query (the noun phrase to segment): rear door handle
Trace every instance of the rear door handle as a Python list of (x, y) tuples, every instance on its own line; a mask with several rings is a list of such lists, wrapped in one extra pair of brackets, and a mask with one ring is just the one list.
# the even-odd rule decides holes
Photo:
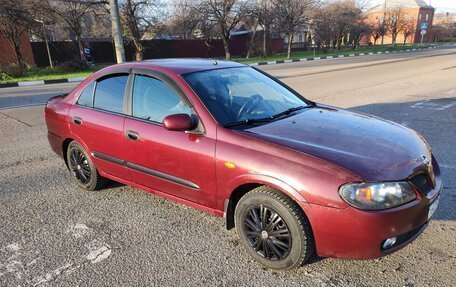
[(137, 132), (129, 130), (127, 130), (126, 133), (126, 135), (129, 139), (134, 140), (135, 140), (135, 141), (139, 139), (139, 134)]
[(72, 119), (74, 124), (79, 125), (81, 125), (83, 121), (82, 120), (80, 117), (73, 117)]

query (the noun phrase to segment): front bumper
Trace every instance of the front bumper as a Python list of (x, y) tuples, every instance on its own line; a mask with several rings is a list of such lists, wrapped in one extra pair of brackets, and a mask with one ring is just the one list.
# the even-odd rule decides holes
[[(391, 253), (400, 249), (418, 237), (426, 227), (429, 221), (428, 214), (430, 205), (439, 198), (442, 187), (442, 183), (440, 179), (435, 190), (430, 198), (424, 196), (406, 204), (392, 209), (377, 211), (367, 211), (354, 208), (350, 206), (344, 209), (339, 209), (306, 203), (301, 203), (301, 206), (308, 217), (311, 224), (316, 246), (316, 251), (319, 256), (340, 258), (347, 259), (374, 259)], [(392, 247), (385, 250), (381, 247), (386, 239), (392, 237), (398, 237), (397, 241)]]

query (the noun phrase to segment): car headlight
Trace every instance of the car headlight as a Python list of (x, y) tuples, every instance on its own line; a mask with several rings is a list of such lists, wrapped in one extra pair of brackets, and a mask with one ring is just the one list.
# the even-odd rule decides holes
[(386, 209), (398, 206), (410, 202), (416, 198), (416, 194), (411, 186), (405, 182), (385, 182), (383, 183), (350, 183), (341, 186), (339, 190), (340, 196), (351, 205), (359, 209), (378, 210)]

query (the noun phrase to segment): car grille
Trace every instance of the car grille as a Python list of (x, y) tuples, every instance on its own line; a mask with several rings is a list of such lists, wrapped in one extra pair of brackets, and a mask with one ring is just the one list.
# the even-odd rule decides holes
[(422, 173), (411, 178), (410, 181), (422, 194), (426, 195), (430, 192), (432, 191), (433, 187), (430, 182), (430, 180), (426, 174)]

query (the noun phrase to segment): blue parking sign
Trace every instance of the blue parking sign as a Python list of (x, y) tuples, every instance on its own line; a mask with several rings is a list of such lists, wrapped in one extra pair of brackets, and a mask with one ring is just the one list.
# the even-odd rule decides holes
[(427, 30), (428, 26), (428, 23), (422, 23), (421, 26), (421, 30)]

